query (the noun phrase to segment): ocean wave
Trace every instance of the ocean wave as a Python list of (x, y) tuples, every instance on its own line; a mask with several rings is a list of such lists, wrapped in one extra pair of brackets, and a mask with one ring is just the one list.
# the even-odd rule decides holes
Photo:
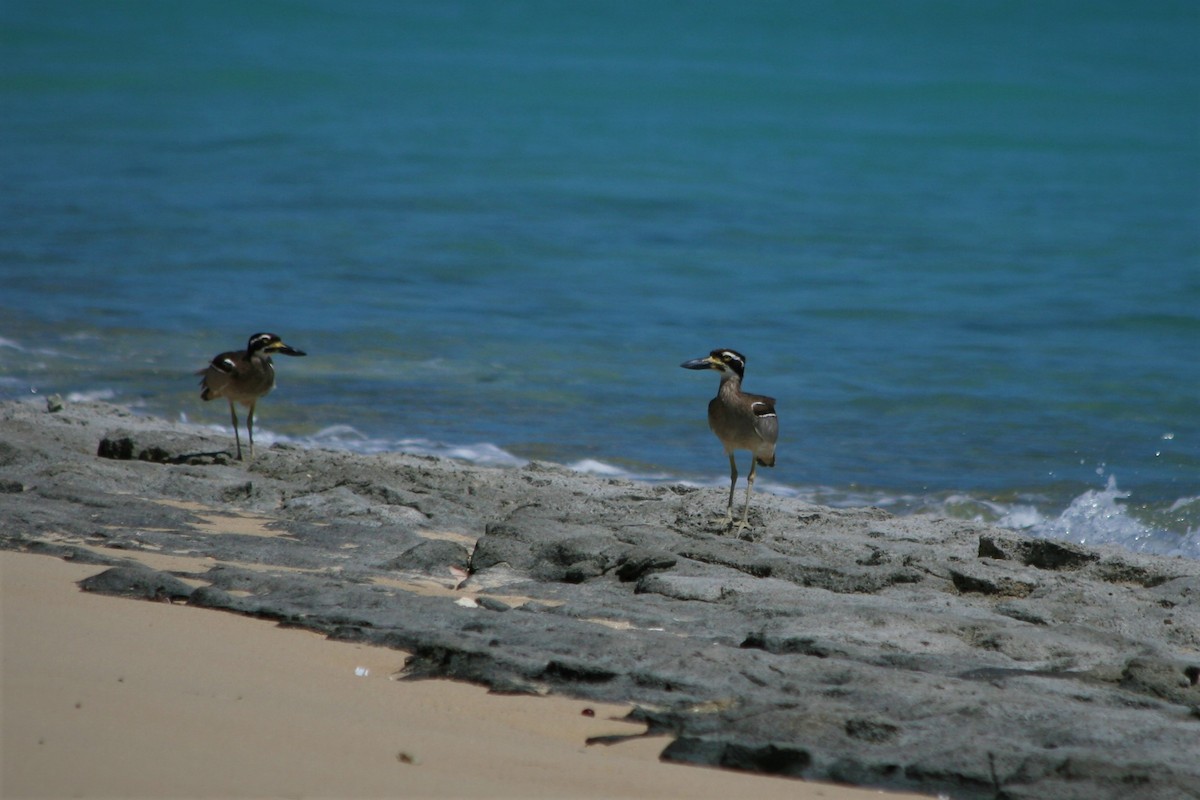
[(527, 461), (493, 444), (484, 442), (470, 444), (450, 443), (424, 438), (408, 438), (392, 440), (371, 437), (349, 425), (335, 425), (323, 429), (308, 437), (291, 440), (301, 445), (341, 448), (365, 454), (395, 452), (451, 458), (485, 466), (515, 467), (524, 465)]
[(67, 402), (76, 403), (81, 403), (103, 401), (113, 401), (117, 396), (115, 391), (111, 389), (95, 389), (97, 390), (79, 391), (75, 391), (67, 393), (65, 398)]
[[(1055, 517), (1044, 517), (1036, 509), (1020, 506), (997, 522), (1003, 526), (1025, 531), (1040, 538), (1071, 541), (1083, 545), (1098, 545), (1115, 544), (1137, 552), (1200, 559), (1200, 528), (1190, 528), (1182, 534), (1158, 529), (1131, 516), (1127, 506), (1117, 501), (1129, 499), (1130, 494), (1119, 489), (1115, 476), (1110, 475), (1104, 489), (1087, 491), (1074, 499), (1068, 507)], [(1180, 498), (1168, 510), (1178, 511), (1196, 502), (1195, 498)]]

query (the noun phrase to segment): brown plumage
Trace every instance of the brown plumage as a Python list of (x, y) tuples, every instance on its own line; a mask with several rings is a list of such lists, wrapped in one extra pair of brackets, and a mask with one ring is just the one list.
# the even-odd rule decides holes
[(773, 398), (741, 391), (741, 383), (744, 376), (746, 358), (732, 349), (716, 349), (705, 358), (693, 359), (680, 365), (689, 369), (712, 369), (720, 372), (721, 380), (717, 394), (708, 404), (708, 419), (710, 428), (722, 444), (729, 459), (731, 478), (726, 520), (733, 527), (733, 501), (738, 474), (734, 451), (747, 450), (752, 453), (751, 468), (747, 479), (746, 498), (741, 520), (737, 524), (739, 531), (748, 527), (748, 509), (757, 466), (773, 467), (775, 463), (775, 449), (778, 436), (778, 419)]
[(235, 402), (248, 406), (247, 427), (251, 458), (254, 454), (253, 441), (253, 420), (256, 402), (275, 387), (275, 375), (271, 355), (275, 353), (292, 356), (303, 356), (307, 354), (285, 344), (278, 335), (271, 333), (256, 333), (250, 337), (245, 351), (230, 351), (216, 355), (208, 366), (195, 374), (201, 375), (201, 399), (205, 401), (223, 397), (229, 402), (237, 449), (237, 460), (242, 459)]

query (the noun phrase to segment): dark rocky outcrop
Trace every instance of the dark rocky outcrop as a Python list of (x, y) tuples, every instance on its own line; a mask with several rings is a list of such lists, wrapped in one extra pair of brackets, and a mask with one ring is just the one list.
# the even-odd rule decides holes
[[(230, 461), (227, 442), (205, 430), (137, 417), (112, 406), (71, 404), (53, 415), (31, 404), (0, 404), (0, 545), (98, 563), (85, 589), (221, 609), (408, 651), (408, 677), (454, 677), (508, 692), (551, 692), (633, 704), (653, 735), (670, 736), (662, 757), (683, 762), (972, 798), (1195, 798), (1200, 781), (1200, 563), (1034, 539), (974, 523), (921, 516), (895, 517), (876, 509), (830, 509), (763, 494), (755, 498), (755, 525), (746, 539), (725, 535), (718, 521), (725, 492), (588, 477), (547, 463), (500, 470), (401, 454), (369, 456), (287, 447), (262, 448), (253, 462)], [(182, 567), (158, 573), (140, 561), (166, 554)]]

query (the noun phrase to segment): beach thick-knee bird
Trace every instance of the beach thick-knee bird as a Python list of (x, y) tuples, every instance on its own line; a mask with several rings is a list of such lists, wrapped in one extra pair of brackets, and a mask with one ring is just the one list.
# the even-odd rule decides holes
[(249, 338), (246, 350), (224, 352), (213, 358), (209, 365), (195, 374), (201, 375), (201, 399), (205, 401), (222, 397), (228, 399), (237, 448), (237, 459), (242, 461), (242, 454), (235, 403), (241, 403), (248, 407), (247, 426), (251, 458), (254, 454), (253, 435), (253, 420), (256, 402), (275, 387), (275, 373), (271, 355), (303, 356), (307, 353), (288, 346), (275, 333), (256, 333)]
[(739, 532), (749, 526), (748, 513), (752, 489), (758, 465), (773, 467), (775, 463), (775, 452), (778, 435), (778, 419), (773, 398), (744, 392), (740, 387), (745, 374), (746, 358), (732, 349), (715, 349), (706, 357), (685, 361), (680, 367), (694, 370), (709, 369), (717, 371), (721, 378), (717, 394), (708, 404), (708, 420), (710, 428), (720, 441), (729, 459), (731, 478), (726, 520), (732, 528), (734, 492), (738, 475), (735, 457), (736, 450), (748, 450), (752, 454), (750, 471), (747, 480), (745, 503), (741, 520), (737, 525)]

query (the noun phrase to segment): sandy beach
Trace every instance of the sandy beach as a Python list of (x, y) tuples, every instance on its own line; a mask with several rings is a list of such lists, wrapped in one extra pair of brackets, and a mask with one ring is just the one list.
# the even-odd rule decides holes
[(489, 694), (485, 688), (451, 681), (396, 681), (406, 654), (396, 650), (326, 640), (323, 636), (251, 619), (166, 603), (137, 602), (78, 591), (75, 582), (97, 572), (96, 565), (72, 564), (56, 558), (0, 551), (3, 664), (3, 797), (653, 797), (869, 798), (882, 793), (659, 762), (662, 740), (636, 739), (613, 745), (585, 745), (588, 737), (631, 734), (646, 727), (622, 720), (630, 707), (558, 698), (520, 698)]
[(968, 521), (816, 506), (781, 497), (756, 496), (747, 537), (730, 537), (717, 520), (725, 492), (598, 478), (539, 461), (522, 468), (487, 468), (431, 457), (270, 447), (250, 462), (233, 461), (227, 436), (101, 404), (73, 404), (53, 414), (33, 403), (0, 404), (0, 561), (4, 796), (347, 797), (869, 797), (887, 791), (959, 798), (1194, 798), (1200, 775), (1200, 564), (1031, 538)]

